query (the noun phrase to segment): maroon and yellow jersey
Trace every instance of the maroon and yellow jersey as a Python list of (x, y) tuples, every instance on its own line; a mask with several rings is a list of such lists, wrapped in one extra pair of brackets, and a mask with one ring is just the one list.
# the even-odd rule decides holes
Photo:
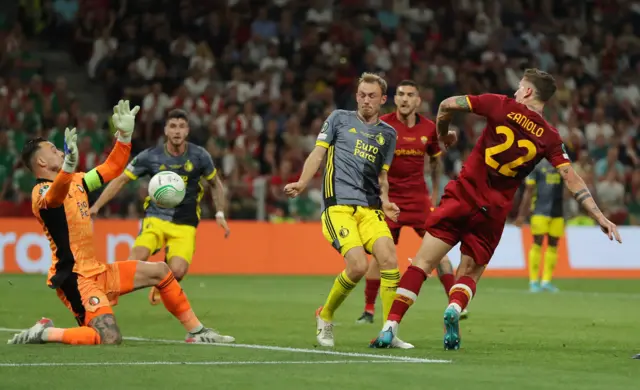
[(557, 130), (547, 123), (540, 114), (506, 96), (493, 94), (485, 94), (476, 96), (467, 96), (468, 103), (473, 113), (486, 117), (487, 125), (466, 161), (457, 180), (468, 195), (480, 206), (493, 206), (492, 209), (503, 210), (508, 214), (514, 195), (524, 179), (530, 174), (541, 159), (546, 158), (555, 168), (571, 163)]
[(424, 177), (425, 156), (436, 157), (440, 155), (441, 151), (438, 141), (434, 122), (416, 113), (416, 124), (412, 127), (408, 127), (398, 119), (396, 112), (382, 115), (380, 119), (394, 128), (397, 134), (396, 148), (394, 158), (388, 174), (389, 190), (390, 201), (396, 203), (401, 210), (416, 211), (424, 210), (425, 199), (429, 196)]

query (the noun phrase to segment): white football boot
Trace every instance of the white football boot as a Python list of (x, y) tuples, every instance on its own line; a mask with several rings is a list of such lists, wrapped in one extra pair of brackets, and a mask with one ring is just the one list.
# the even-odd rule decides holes
[(40, 344), (44, 343), (42, 336), (45, 329), (53, 327), (53, 321), (47, 318), (43, 318), (34, 325), (32, 327), (14, 335), (12, 339), (8, 340), (7, 344)]
[(188, 333), (184, 341), (188, 343), (201, 344), (209, 344), (216, 343), (227, 344), (235, 342), (235, 338), (231, 336), (226, 335), (222, 335), (216, 331), (212, 329), (208, 328), (203, 328), (202, 330), (196, 333)]
[(317, 327), (316, 334), (317, 340), (320, 346), (325, 347), (334, 347), (333, 323), (325, 321), (320, 317), (320, 313), (322, 310), (322, 306), (316, 310), (316, 317)]

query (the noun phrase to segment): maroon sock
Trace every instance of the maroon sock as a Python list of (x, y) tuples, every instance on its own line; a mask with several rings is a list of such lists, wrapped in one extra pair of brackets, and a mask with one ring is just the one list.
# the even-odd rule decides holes
[(461, 310), (464, 310), (468, 304), (475, 294), (476, 290), (476, 282), (472, 278), (467, 276), (463, 276), (457, 280), (451, 289), (449, 293), (449, 302), (450, 304), (454, 303), (460, 306)]
[(375, 311), (375, 304), (378, 293), (380, 286), (380, 279), (366, 279), (365, 290), (365, 311), (373, 315)]
[(453, 286), (455, 282), (455, 278), (453, 274), (447, 273), (440, 275), (440, 281), (444, 289), (447, 296), (449, 296), (449, 292)]
[(390, 321), (400, 322), (409, 308), (416, 300), (422, 286), (427, 277), (425, 271), (418, 267), (414, 266), (409, 266), (407, 270), (402, 277), (399, 283), (394, 301), (392, 305), (387, 319)]

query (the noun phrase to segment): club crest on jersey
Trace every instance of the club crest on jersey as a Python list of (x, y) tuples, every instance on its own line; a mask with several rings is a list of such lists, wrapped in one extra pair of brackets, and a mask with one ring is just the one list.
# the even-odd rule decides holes
[(428, 137), (426, 136), (422, 136), (420, 139), (423, 144), (426, 144), (428, 140)]
[(384, 136), (380, 133), (376, 135), (375, 139), (378, 144), (382, 146), (383, 145), (384, 145), (386, 141), (385, 140)]
[(343, 227), (343, 228), (340, 229), (339, 234), (341, 238), (346, 238), (349, 234), (349, 230)]
[(100, 299), (98, 297), (94, 296), (91, 296), (88, 301), (91, 306), (95, 306), (99, 304), (100, 303)]
[(189, 161), (191, 160), (187, 160), (185, 164), (184, 163), (184, 168), (186, 172), (191, 172), (193, 169), (193, 164)]

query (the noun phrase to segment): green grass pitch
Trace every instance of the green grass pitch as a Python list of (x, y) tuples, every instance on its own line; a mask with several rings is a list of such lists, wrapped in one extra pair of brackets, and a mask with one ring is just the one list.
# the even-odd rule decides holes
[[(372, 350), (367, 343), (380, 331), (379, 317), (374, 325), (355, 325), (363, 305), (362, 282), (336, 314), (336, 348), (328, 355), (315, 346), (314, 310), (323, 302), (332, 282), (328, 277), (189, 276), (183, 284), (197, 314), (206, 325), (236, 337), (239, 346), (186, 345), (180, 342), (185, 336), (183, 329), (161, 306), (149, 306), (146, 289), (121, 298), (116, 312), (121, 330), (128, 339), (122, 346), (86, 347), (55, 345), (0, 345), (0, 389), (32, 389), (44, 386), (48, 389), (202, 389), (420, 389), (475, 390), (492, 389), (637, 389), (640, 361), (631, 359), (632, 354), (640, 353), (639, 281), (558, 280), (559, 294), (528, 294), (526, 281), (519, 279), (484, 279), (479, 286), (477, 296), (470, 305), (470, 318), (462, 323), (462, 350), (442, 351), (442, 315), (446, 302), (441, 286), (435, 278), (427, 282), (419, 299), (401, 326), (400, 337), (416, 345), (414, 350)], [(52, 318), (57, 326), (74, 326), (74, 320), (45, 284), (43, 275), (0, 275), (0, 293), (4, 297), (0, 309), (0, 333), (6, 340), (12, 334), (7, 329), (28, 327), (43, 315)]]

